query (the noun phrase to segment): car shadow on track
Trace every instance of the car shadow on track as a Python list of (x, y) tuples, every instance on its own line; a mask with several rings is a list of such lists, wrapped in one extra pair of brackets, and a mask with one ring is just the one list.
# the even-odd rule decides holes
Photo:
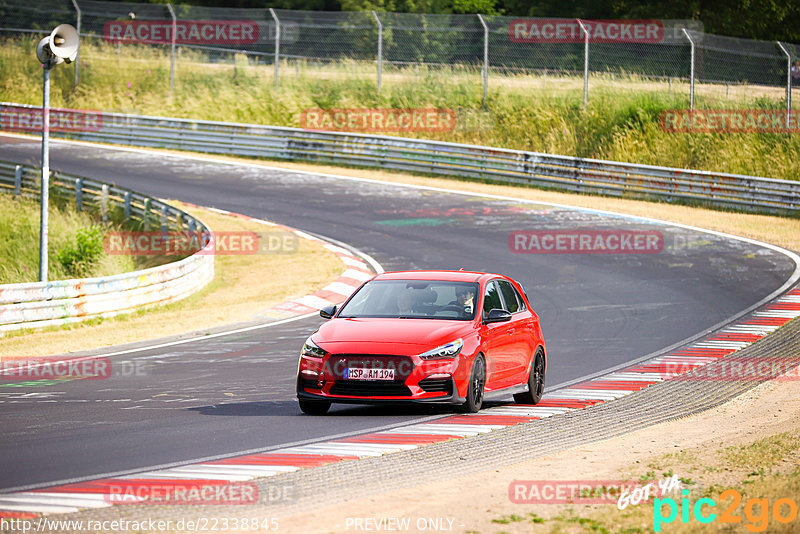
[[(324, 417), (361, 417), (416, 416), (455, 415), (459, 413), (455, 407), (448, 405), (414, 404), (368, 405), (342, 404), (334, 404), (329, 412)], [(297, 402), (293, 400), (279, 401), (248, 402), (226, 403), (188, 408), (187, 410), (195, 412), (200, 415), (219, 416), (291, 416), (315, 417), (302, 414)], [(506, 404), (502, 402), (486, 402), (484, 408)]]
[(220, 416), (296, 416), (300, 411), (296, 401), (287, 400), (285, 401), (269, 401), (225, 403), (187, 408), (187, 411), (195, 412), (201, 415)]

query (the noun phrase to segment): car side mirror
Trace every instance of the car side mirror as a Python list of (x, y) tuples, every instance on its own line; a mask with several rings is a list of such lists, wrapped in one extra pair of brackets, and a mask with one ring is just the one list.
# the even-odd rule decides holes
[(319, 312), (320, 316), (325, 319), (329, 319), (334, 316), (337, 310), (337, 305), (330, 305), (322, 308)]
[(512, 317), (511, 313), (507, 311), (502, 309), (495, 308), (490, 310), (486, 317), (484, 319), (484, 324), (510, 321)]

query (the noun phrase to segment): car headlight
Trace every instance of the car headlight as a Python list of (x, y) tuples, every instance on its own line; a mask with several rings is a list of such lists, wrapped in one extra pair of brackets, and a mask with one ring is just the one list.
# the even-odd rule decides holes
[(327, 352), (314, 343), (314, 342), (310, 336), (305, 342), (303, 346), (301, 354), (304, 356), (309, 356), (321, 358), (325, 356)]
[(418, 357), (424, 360), (444, 359), (453, 358), (459, 354), (463, 346), (463, 340), (460, 338), (418, 355)]

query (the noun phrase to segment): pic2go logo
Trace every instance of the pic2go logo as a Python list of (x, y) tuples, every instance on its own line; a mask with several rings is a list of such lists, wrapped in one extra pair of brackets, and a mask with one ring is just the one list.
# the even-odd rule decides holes
[[(742, 501), (741, 493), (734, 489), (729, 489), (722, 492), (719, 497), (720, 501), (733, 500), (719, 515), (711, 511), (717, 507), (717, 502), (710, 498), (700, 498), (692, 505), (688, 498), (689, 490), (682, 490), (683, 497), (679, 505), (673, 498), (654, 498), (653, 509), (654, 532), (662, 532), (662, 525), (672, 523), (677, 519), (680, 512), (680, 521), (685, 524), (690, 523), (690, 512), (697, 523), (708, 524), (716, 520), (720, 523), (742, 523), (742, 518), (736, 512)], [(744, 505), (744, 516), (748, 522), (744, 527), (750, 532), (764, 532), (769, 527), (770, 517), (781, 524), (788, 524), (795, 520), (798, 514), (798, 505), (792, 498), (783, 498), (776, 500), (770, 507), (770, 500), (766, 498), (751, 498)]]

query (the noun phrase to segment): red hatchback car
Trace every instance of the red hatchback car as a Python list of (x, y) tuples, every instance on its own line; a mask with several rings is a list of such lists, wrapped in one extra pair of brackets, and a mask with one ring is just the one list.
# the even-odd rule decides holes
[(364, 283), (341, 307), (332, 306), (321, 309), (320, 316), (330, 319), (305, 341), (299, 361), (297, 381), (297, 394), (301, 411), (318, 416), (327, 412), (332, 402), (347, 403), (424, 402), (457, 404), (465, 412), (473, 413), (479, 411), (485, 398), (513, 394), (516, 402), (536, 405), (543, 393), (547, 361), (545, 345), (537, 314), (532, 310), (522, 287), (512, 279), (498, 274), (458, 271), (410, 271), (383, 273)]

